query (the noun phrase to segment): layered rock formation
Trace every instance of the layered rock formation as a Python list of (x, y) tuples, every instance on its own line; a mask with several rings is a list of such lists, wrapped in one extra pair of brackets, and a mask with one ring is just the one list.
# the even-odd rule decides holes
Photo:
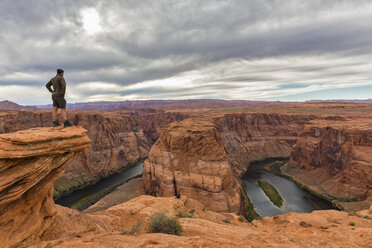
[(129, 116), (108, 115), (98, 114), (79, 113), (71, 116), (71, 120), (76, 124), (82, 126), (88, 130), (88, 135), (92, 141), (92, 148), (82, 153), (81, 156), (67, 167), (64, 176), (56, 182), (56, 190), (58, 194), (64, 194), (82, 186), (93, 183), (103, 178), (118, 172), (130, 166), (147, 157), (150, 147), (150, 145), (142, 130), (138, 126), (138, 122), (136, 118)]
[(143, 169), (143, 182), (146, 193), (157, 196), (174, 196), (178, 194), (187, 196), (199, 200), (204, 203), (207, 208), (214, 211), (227, 212), (238, 212), (241, 205), (241, 201), (240, 196), (242, 189), (240, 185), (235, 178), (228, 161), (224, 146), (218, 131), (217, 127), (211, 120), (205, 119), (188, 119), (181, 122), (170, 124), (167, 129), (163, 130), (160, 137), (150, 151), (149, 158), (145, 161)]
[[(309, 214), (301, 214), (291, 213), (281, 216), (267, 217), (250, 223), (244, 222), (234, 213), (218, 213), (206, 210), (210, 207), (194, 199), (182, 195), (180, 199), (163, 197), (141, 196), (101, 212), (86, 214), (56, 205), (53, 201), (53, 181), (63, 174), (63, 169), (83, 150), (91, 146), (85, 129), (78, 127), (70, 128), (37, 128), (16, 133), (0, 135), (0, 241), (1, 247), (23, 247), (34, 248), (67, 247), (147, 247), (151, 246), (166, 247), (319, 247), (371, 247), (372, 227), (371, 216), (371, 211), (362, 211), (356, 217), (340, 211), (315, 211)], [(201, 154), (203, 159), (218, 163), (223, 167), (223, 158), (227, 158), (223, 151), (223, 147), (215, 142), (220, 140), (215, 124), (208, 122), (202, 134), (192, 129), (188, 130), (190, 141), (185, 143), (196, 145), (204, 140), (203, 136), (206, 132), (210, 134), (208, 141), (215, 145), (207, 145), (205, 151), (202, 146), (197, 146), (196, 154)], [(191, 214), (190, 218), (178, 218), (183, 228), (183, 236), (149, 233), (148, 221), (150, 216), (160, 211), (165, 211), (174, 218), (180, 210)], [(175, 140), (166, 140), (167, 143), (176, 145), (182, 137), (175, 135)], [(220, 160), (212, 159), (214, 152)], [(192, 122), (196, 127), (200, 123)], [(193, 151), (192, 145), (187, 151)]]
[(228, 159), (235, 173), (240, 176), (243, 175), (251, 162), (274, 157), (289, 157), (292, 147), (295, 143), (304, 125), (314, 118), (321, 118), (310, 115), (302, 115), (254, 113), (250, 114), (241, 113), (227, 114), (221, 117), (213, 118), (216, 124), (227, 152)]
[(160, 137), (151, 150), (143, 168), (143, 181), (146, 193), (158, 196), (173, 196), (178, 194), (185, 195), (191, 198), (200, 200), (208, 209), (221, 212), (243, 212), (248, 210), (247, 201), (235, 176), (241, 176), (252, 161), (275, 157), (289, 157), (291, 149), (305, 123), (314, 118), (313, 116), (295, 115), (264, 114), (256, 113), (250, 114), (244, 113), (236, 113), (209, 117), (191, 118), (170, 125), (161, 133)]
[[(69, 165), (66, 169), (65, 175), (56, 182), (56, 196), (64, 195), (74, 190), (96, 182), (102, 178), (118, 172), (146, 157), (150, 148), (150, 144), (148, 139), (139, 127), (138, 119), (133, 116), (126, 116), (118, 115), (113, 113), (107, 114), (96, 112), (86, 112), (84, 113), (69, 113), (68, 117), (74, 124), (82, 126), (88, 130), (88, 135), (92, 141), (92, 148), (83, 152), (78, 159)], [(51, 120), (51, 114), (47, 112), (6, 111), (5, 111), (0, 113), (0, 133), (7, 133), (39, 126), (50, 126)]]
[(57, 211), (54, 204), (53, 195), (54, 181), (63, 174), (64, 168), (85, 149), (90, 148), (90, 141), (86, 134), (86, 130), (79, 127), (73, 127), (68, 129), (56, 128), (37, 128), (20, 132), (0, 135), (0, 243), (2, 247), (12, 247), (22, 242), (28, 242), (28, 240), (37, 240), (49, 226)]
[[(357, 201), (354, 205), (358, 205), (358, 201), (370, 199), (356, 209), (367, 208), (372, 201), (372, 123), (371, 119), (357, 119), (342, 122), (332, 121), (317, 121), (305, 126), (291, 153), (290, 164), (300, 169), (300, 171), (294, 169), (287, 166), (286, 173), (313, 190), (331, 199), (335, 199), (341, 201)], [(351, 203), (345, 203), (347, 206)]]
[(188, 114), (176, 112), (168, 112), (160, 111), (162, 112), (154, 113), (149, 113), (145, 115), (138, 115), (137, 117), (139, 121), (139, 125), (142, 130), (144, 130), (145, 135), (149, 138), (151, 142), (155, 142), (159, 137), (161, 129), (166, 127), (171, 123), (181, 121), (189, 117), (190, 115)]

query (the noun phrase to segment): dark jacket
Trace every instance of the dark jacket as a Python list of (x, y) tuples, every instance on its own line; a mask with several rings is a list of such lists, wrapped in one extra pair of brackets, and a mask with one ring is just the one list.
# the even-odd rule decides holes
[[(57, 74), (57, 75), (50, 80), (46, 85), (46, 88), (54, 95), (63, 96), (63, 97), (65, 96), (66, 84), (65, 79), (61, 76)], [(53, 88), (51, 87), (52, 85), (53, 87)]]

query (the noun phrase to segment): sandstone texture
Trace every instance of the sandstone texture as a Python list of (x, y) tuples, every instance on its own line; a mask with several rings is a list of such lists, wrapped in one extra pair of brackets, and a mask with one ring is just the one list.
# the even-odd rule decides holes
[(160, 137), (151, 149), (148, 160), (145, 161), (143, 169), (143, 181), (146, 194), (158, 196), (175, 196), (178, 194), (187, 196), (191, 198), (200, 200), (209, 210), (224, 212), (239, 212), (241, 205), (241, 194), (242, 188), (235, 178), (228, 161), (224, 145), (219, 134), (217, 126), (211, 120), (194, 118), (171, 124), (161, 133)]
[(314, 119), (319, 118), (313, 115), (301, 115), (281, 114), (269, 113), (271, 114), (261, 113), (234, 113), (223, 115), (225, 116), (215, 118), (214, 121), (218, 127), (219, 132), (225, 148), (230, 163), (234, 171), (237, 175), (242, 176), (245, 172), (251, 162), (274, 157), (289, 157), (292, 149), (305, 124)]
[(96, 114), (85, 114), (77, 113), (69, 118), (77, 125), (81, 125), (88, 130), (88, 135), (92, 141), (92, 148), (82, 153), (81, 156), (67, 167), (64, 176), (56, 182), (56, 189), (57, 193), (64, 194), (82, 186), (95, 182), (103, 178), (118, 172), (130, 166), (147, 157), (150, 147), (150, 145), (142, 130), (138, 128), (138, 123), (136, 118), (129, 116), (108, 115)]
[[(236, 213), (210, 211), (211, 205), (203, 204), (204, 198), (195, 199), (182, 193), (178, 200), (173, 197), (156, 197), (143, 195), (103, 211), (88, 214), (56, 205), (53, 200), (53, 182), (62, 175), (64, 169), (81, 151), (90, 147), (90, 142), (85, 129), (78, 127), (69, 128), (37, 128), (10, 134), (0, 135), (0, 235), (1, 247), (24, 247), (39, 248), (62, 247), (205, 247), (342, 247), (372, 247), (372, 220), (365, 217), (371, 213), (372, 209), (362, 211), (356, 217), (337, 210), (317, 211), (307, 214), (291, 213), (279, 216), (267, 217), (249, 223), (240, 219)], [(232, 171), (223, 165), (228, 162), (218, 134), (216, 125), (212, 122), (192, 120), (187, 129), (182, 126), (182, 132), (189, 132), (187, 137), (178, 135), (177, 122), (163, 132), (177, 131), (173, 135), (160, 136), (173, 138), (158, 141), (172, 146), (171, 152), (183, 151), (184, 144), (191, 144), (187, 149), (189, 160), (181, 160), (199, 163), (209, 162), (220, 166), (208, 168), (214, 181), (207, 179), (208, 184), (201, 190), (207, 191), (219, 185), (218, 175), (222, 180), (221, 184), (228, 193), (234, 185), (234, 177), (229, 177)], [(182, 236), (149, 233), (148, 221), (150, 216), (162, 210), (179, 220), (183, 228)], [(175, 162), (178, 155), (162, 152)], [(177, 217), (180, 211), (190, 214), (188, 218)], [(196, 127), (202, 124), (204, 129), (198, 133)], [(206, 147), (197, 145), (207, 140)], [(224, 181), (230, 181), (230, 186), (224, 184)], [(132, 229), (140, 223), (139, 228)], [(197, 153), (199, 158), (194, 162)], [(220, 172), (213, 174), (213, 170)], [(178, 189), (177, 182), (174, 189)], [(204, 138), (205, 133), (210, 134)], [(185, 143), (179, 143), (182, 139)], [(180, 144), (176, 150), (176, 144)]]
[(86, 134), (86, 130), (80, 127), (65, 128), (36, 128), (9, 134), (4, 134), (0, 135), (0, 241), (1, 247), (12, 247), (21, 243), (39, 239), (42, 234), (50, 225), (57, 211), (53, 199), (53, 195), (54, 181), (63, 174), (65, 167), (85, 149), (90, 148), (90, 140)]
[[(104, 211), (87, 215), (80, 214), (83, 219), (76, 227), (68, 223), (69, 219), (75, 220), (80, 217), (77, 212), (68, 212), (72, 216), (61, 215), (58, 222), (55, 222), (52, 230), (48, 229), (40, 241), (28, 247), (36, 248), (57, 247), (141, 247), (218, 247), (281, 248), (346, 247), (358, 247), (362, 248), (371, 247), (372, 243), (372, 221), (363, 217), (351, 216), (344, 212), (335, 210), (317, 211), (306, 214), (290, 213), (278, 216), (262, 218), (251, 223), (238, 221), (238, 215), (231, 213), (218, 213), (206, 210), (200, 202), (183, 196), (179, 199), (164, 197), (140, 196), (125, 203), (115, 206)], [(149, 216), (160, 211), (167, 211), (168, 215), (173, 216), (179, 220), (183, 228), (183, 236), (178, 236), (155, 233), (149, 233), (148, 224)], [(191, 210), (195, 210), (190, 218), (180, 218), (176, 216), (179, 211), (189, 212)], [(127, 232), (141, 220), (142, 228), (131, 234)], [(90, 225), (90, 229), (82, 229), (82, 224)], [(69, 232), (64, 231), (64, 225), (68, 226)], [(102, 228), (105, 223), (106, 229)], [(354, 226), (349, 224), (354, 222)]]
[(162, 112), (154, 113), (148, 113), (145, 115), (138, 115), (138, 119), (140, 128), (143, 130), (145, 135), (149, 138), (152, 143), (156, 141), (159, 137), (161, 129), (166, 127), (171, 123), (181, 121), (189, 117), (190, 115), (188, 114), (176, 112), (168, 112), (160, 111)]
[(151, 149), (148, 158), (144, 163), (143, 174), (144, 189), (147, 194), (158, 196), (174, 196), (178, 193), (200, 201), (210, 210), (222, 212), (238, 212), (247, 211), (247, 200), (236, 177), (242, 176), (251, 162), (273, 157), (289, 157), (292, 147), (305, 124), (316, 117), (309, 115), (304, 115), (252, 113), (235, 113), (231, 114), (197, 117), (192, 117), (180, 122), (171, 124), (161, 132), (160, 137)]
[[(361, 118), (342, 122), (336, 121), (315, 121), (305, 127), (292, 150), (290, 160), (290, 164), (285, 172), (296, 180), (309, 187), (314, 191), (331, 199), (337, 200), (341, 202), (345, 202), (345, 206), (352, 208), (353, 204), (359, 210), (368, 207), (372, 201), (372, 120), (368, 118), (364, 119)], [(299, 171), (290, 167), (290, 165), (294, 166), (301, 170)], [(359, 203), (365, 200), (364, 204)]]
[[(91, 112), (77, 113), (73, 112), (68, 114), (70, 121), (83, 127), (88, 130), (87, 134), (92, 141), (92, 145), (91, 149), (84, 150), (74, 162), (68, 165), (64, 174), (56, 183), (56, 197), (62, 196), (75, 190), (96, 182), (102, 178), (118, 172), (136, 163), (147, 156), (150, 148), (150, 144), (148, 138), (144, 135), (143, 130), (139, 128), (137, 117), (113, 114), (107, 114), (99, 112)], [(0, 133), (8, 133), (39, 126), (47, 127), (51, 125), (51, 114), (48, 112), (6, 111), (0, 112)]]

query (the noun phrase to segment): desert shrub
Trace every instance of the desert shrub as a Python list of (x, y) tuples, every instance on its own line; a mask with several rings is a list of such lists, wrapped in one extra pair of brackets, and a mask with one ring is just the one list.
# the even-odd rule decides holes
[(191, 209), (189, 212), (190, 214), (194, 214), (195, 213), (195, 209)]
[(367, 215), (362, 217), (366, 219), (371, 219), (371, 217)]
[(192, 216), (185, 212), (181, 210), (179, 210), (176, 215), (181, 218), (191, 218)]
[(244, 222), (246, 220), (241, 216), (240, 215), (238, 219), (240, 222)]
[(350, 221), (349, 224), (351, 226), (355, 226), (356, 225), (355, 222)]
[(162, 233), (176, 235), (181, 235), (182, 233), (182, 227), (178, 220), (172, 217), (167, 216), (165, 212), (159, 212), (149, 217), (149, 223), (150, 231), (153, 233)]
[(130, 227), (123, 230), (122, 230), (121, 234), (133, 234), (139, 231), (141, 231), (142, 227), (142, 221), (139, 219), (138, 219), (136, 224), (135, 224)]
[(225, 220), (223, 220), (221, 221), (225, 223), (229, 223), (231, 222), (227, 219), (223, 219)]

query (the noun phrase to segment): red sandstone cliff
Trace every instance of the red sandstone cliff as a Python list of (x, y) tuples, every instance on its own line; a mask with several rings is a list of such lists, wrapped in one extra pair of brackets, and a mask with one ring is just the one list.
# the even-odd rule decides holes
[(200, 201), (209, 209), (222, 212), (227, 211), (232, 212), (244, 211), (241, 206), (245, 206), (245, 199), (241, 193), (241, 186), (237, 182), (235, 177), (243, 174), (248, 167), (250, 162), (272, 157), (289, 157), (291, 149), (304, 125), (310, 120), (316, 118), (312, 116), (299, 115), (259, 114), (236, 113), (211, 117), (206, 116), (190, 118), (180, 122), (172, 124), (162, 131), (159, 139), (151, 149), (148, 158), (145, 162), (143, 170), (143, 180), (145, 191), (149, 194), (159, 196), (173, 196), (179, 193)]
[(240, 176), (245, 172), (251, 162), (274, 157), (289, 157), (292, 147), (295, 143), (304, 125), (314, 118), (320, 118), (310, 115), (302, 115), (254, 113), (250, 114), (242, 113), (225, 114), (224, 116), (215, 118), (214, 121), (218, 127), (221, 138), (224, 144), (229, 161), (235, 173)]
[(138, 122), (136, 118), (129, 116), (109, 115), (97, 114), (79, 113), (70, 116), (70, 118), (74, 123), (82, 126), (88, 130), (88, 135), (92, 141), (92, 148), (82, 153), (81, 156), (67, 167), (64, 176), (56, 182), (56, 189), (58, 193), (68, 192), (72, 189), (98, 180), (118, 172), (126, 167), (134, 164), (139, 160), (144, 159), (149, 153), (150, 145), (142, 130), (138, 128)]
[(12, 247), (22, 242), (27, 242), (27, 240), (37, 240), (48, 227), (51, 223), (53, 218), (56, 214), (56, 210), (53, 199), (53, 184), (56, 179), (62, 175), (65, 167), (85, 149), (90, 147), (90, 140), (85, 134), (87, 131), (79, 127), (68, 128), (70, 129), (38, 128), (33, 129), (16, 133), (0, 135), (0, 241), (1, 247)]
[[(182, 195), (180, 199), (162, 197), (142, 196), (100, 212), (86, 215), (76, 210), (72, 210), (53, 204), (53, 181), (63, 174), (63, 169), (84, 149), (89, 148), (89, 140), (84, 129), (77, 127), (70, 128), (39, 128), (10, 134), (0, 135), (0, 241), (1, 247), (26, 247), (30, 248), (71, 247), (146, 247), (151, 246), (168, 247), (172, 246), (183, 247), (316, 247), (324, 246), (337, 247), (371, 247), (372, 224), (371, 219), (372, 209), (363, 211), (356, 216), (350, 216), (346, 213), (332, 210), (326, 211), (315, 211), (309, 214), (299, 214), (293, 213), (256, 220), (252, 224), (239, 222), (237, 214), (231, 213), (218, 213), (206, 210), (205, 206), (197, 200)], [(188, 212), (193, 209), (193, 216), (189, 218), (178, 218), (184, 230), (182, 236), (149, 233), (148, 222), (149, 216), (160, 211), (165, 211), (174, 218), (179, 211)], [(219, 158), (224, 158), (222, 149), (207, 146), (209, 150), (199, 151), (206, 159), (216, 152)], [(203, 133), (197, 134), (197, 130), (193, 130), (196, 136), (190, 137), (191, 144), (197, 144)], [(205, 129), (216, 135), (214, 124), (210, 123)], [(139, 222), (143, 223), (141, 228), (133, 229)], [(349, 226), (352, 221), (355, 226)], [(214, 139), (219, 139), (217, 134)]]
[[(131, 165), (146, 157), (150, 148), (148, 138), (144, 135), (143, 130), (139, 128), (138, 120), (132, 116), (124, 116), (113, 114), (106, 114), (98, 112), (87, 112), (83, 113), (69, 113), (68, 117), (74, 123), (82, 126), (88, 130), (88, 135), (92, 141), (92, 148), (82, 153), (79, 158), (69, 165), (66, 169), (65, 175), (56, 181), (56, 190), (57, 196), (68, 193), (75, 189), (97, 181), (102, 178), (118, 172), (127, 166)], [(51, 114), (47, 112), (5, 111), (4, 111), (0, 113), (0, 133), (7, 133), (39, 126), (50, 126), (51, 120)]]
[[(372, 124), (371, 119), (358, 119), (341, 122), (327, 121), (317, 121), (310, 124), (305, 127), (291, 153), (290, 164), (302, 170), (300, 172), (293, 170), (292, 173), (296, 180), (310, 187), (315, 191), (332, 199), (334, 198), (342, 201), (353, 200), (362, 200), (371, 199), (356, 209), (368, 207), (372, 200)], [(291, 174), (290, 167), (286, 173)]]

